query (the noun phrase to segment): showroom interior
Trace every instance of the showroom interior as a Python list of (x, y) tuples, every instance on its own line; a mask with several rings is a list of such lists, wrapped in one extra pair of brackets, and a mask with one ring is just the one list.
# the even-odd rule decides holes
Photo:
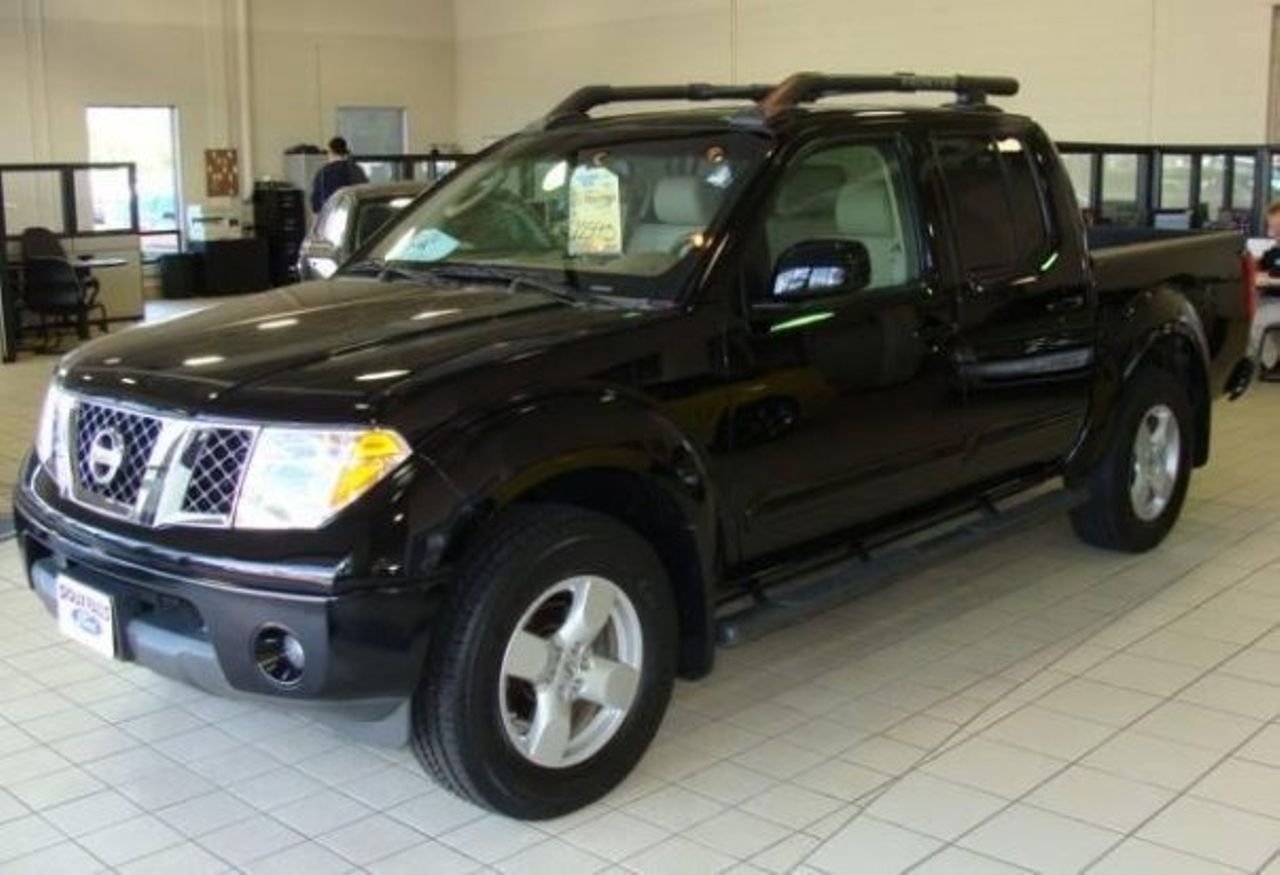
[[(1280, 6), (1268, 0), (599, 0), (0, 0), (0, 872), (533, 873), (1280, 873), (1280, 247)], [(977, 268), (973, 253), (1006, 251), (1011, 269)]]

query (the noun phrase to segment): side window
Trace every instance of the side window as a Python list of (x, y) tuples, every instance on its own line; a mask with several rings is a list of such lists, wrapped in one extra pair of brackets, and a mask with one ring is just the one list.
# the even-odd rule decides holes
[(887, 143), (857, 143), (822, 148), (796, 160), (785, 172), (765, 219), (765, 235), (771, 267), (791, 246), (807, 241), (836, 239), (860, 242), (868, 251), (871, 267), (870, 289), (900, 286), (918, 277), (919, 267), (913, 212), (905, 193), (898, 153)]
[(1022, 140), (1008, 136), (996, 142), (996, 149), (1006, 174), (1017, 249), (1015, 263), (1019, 266), (1033, 267), (1037, 266), (1052, 246), (1046, 219), (1047, 215), (1044, 186), (1030, 150)]
[(997, 140), (974, 136), (952, 136), (935, 140), (935, 152), (938, 170), (945, 179), (950, 202), (954, 237), (964, 270), (977, 273), (1035, 268), (1051, 244), (1047, 223), (1043, 182), (1029, 150), (1022, 140), (1012, 136)]

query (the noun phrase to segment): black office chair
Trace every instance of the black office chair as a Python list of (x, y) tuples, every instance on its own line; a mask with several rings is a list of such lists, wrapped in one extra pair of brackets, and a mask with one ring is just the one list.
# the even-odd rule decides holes
[(42, 337), (42, 350), (49, 351), (56, 348), (52, 338), (56, 329), (74, 327), (79, 338), (86, 339), (89, 335), (89, 315), (95, 311), (98, 315), (98, 323), (103, 332), (107, 332), (106, 311), (104, 307), (89, 297), (79, 275), (71, 263), (64, 258), (37, 256), (23, 259), (21, 311), (37, 316)]
[[(20, 237), (21, 257), (24, 261), (29, 258), (59, 258), (74, 264), (63, 247), (59, 238), (49, 228), (38, 226), (25, 228)], [(90, 308), (98, 307), (97, 300), (100, 290), (99, 282), (87, 268), (76, 266), (74, 268), (81, 285), (85, 290), (87, 303)]]

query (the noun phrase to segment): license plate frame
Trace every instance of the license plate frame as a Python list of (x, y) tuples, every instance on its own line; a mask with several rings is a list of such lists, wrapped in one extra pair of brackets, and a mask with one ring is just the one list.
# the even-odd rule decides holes
[(110, 595), (60, 572), (55, 579), (55, 590), (59, 631), (65, 636), (86, 646), (104, 658), (114, 659), (118, 657), (115, 601)]

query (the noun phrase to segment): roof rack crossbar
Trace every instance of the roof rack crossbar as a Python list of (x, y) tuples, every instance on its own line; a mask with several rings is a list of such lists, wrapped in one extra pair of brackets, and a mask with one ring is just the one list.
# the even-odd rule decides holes
[(785, 110), (832, 95), (883, 92), (948, 92), (956, 94), (956, 104), (962, 106), (982, 106), (988, 95), (1012, 96), (1019, 92), (1018, 80), (1007, 77), (959, 75), (947, 76), (932, 76), (903, 73), (884, 75), (833, 75), (805, 72), (792, 75), (776, 86), (761, 84), (735, 85), (713, 85), (705, 82), (680, 85), (637, 86), (590, 85), (576, 90), (554, 107), (535, 127), (547, 128), (564, 121), (581, 118), (598, 106), (618, 102), (744, 100), (758, 104), (752, 117), (768, 119)]
[(800, 103), (814, 101), (827, 96), (879, 92), (950, 92), (956, 95), (957, 103), (963, 105), (985, 104), (987, 95), (1012, 96), (1017, 94), (1019, 89), (1018, 80), (1008, 77), (956, 75), (952, 76), (929, 76), (910, 73), (899, 73), (888, 75), (829, 75), (817, 73), (796, 73), (780, 83), (762, 102), (762, 111), (767, 118)]
[(553, 120), (568, 116), (583, 115), (598, 106), (616, 102), (629, 102), (675, 100), (695, 101), (732, 100), (761, 101), (774, 90), (772, 86), (760, 84), (750, 85), (714, 85), (707, 83), (691, 83), (683, 85), (655, 86), (620, 86), (598, 85), (586, 86), (575, 91), (553, 108), (546, 118)]

